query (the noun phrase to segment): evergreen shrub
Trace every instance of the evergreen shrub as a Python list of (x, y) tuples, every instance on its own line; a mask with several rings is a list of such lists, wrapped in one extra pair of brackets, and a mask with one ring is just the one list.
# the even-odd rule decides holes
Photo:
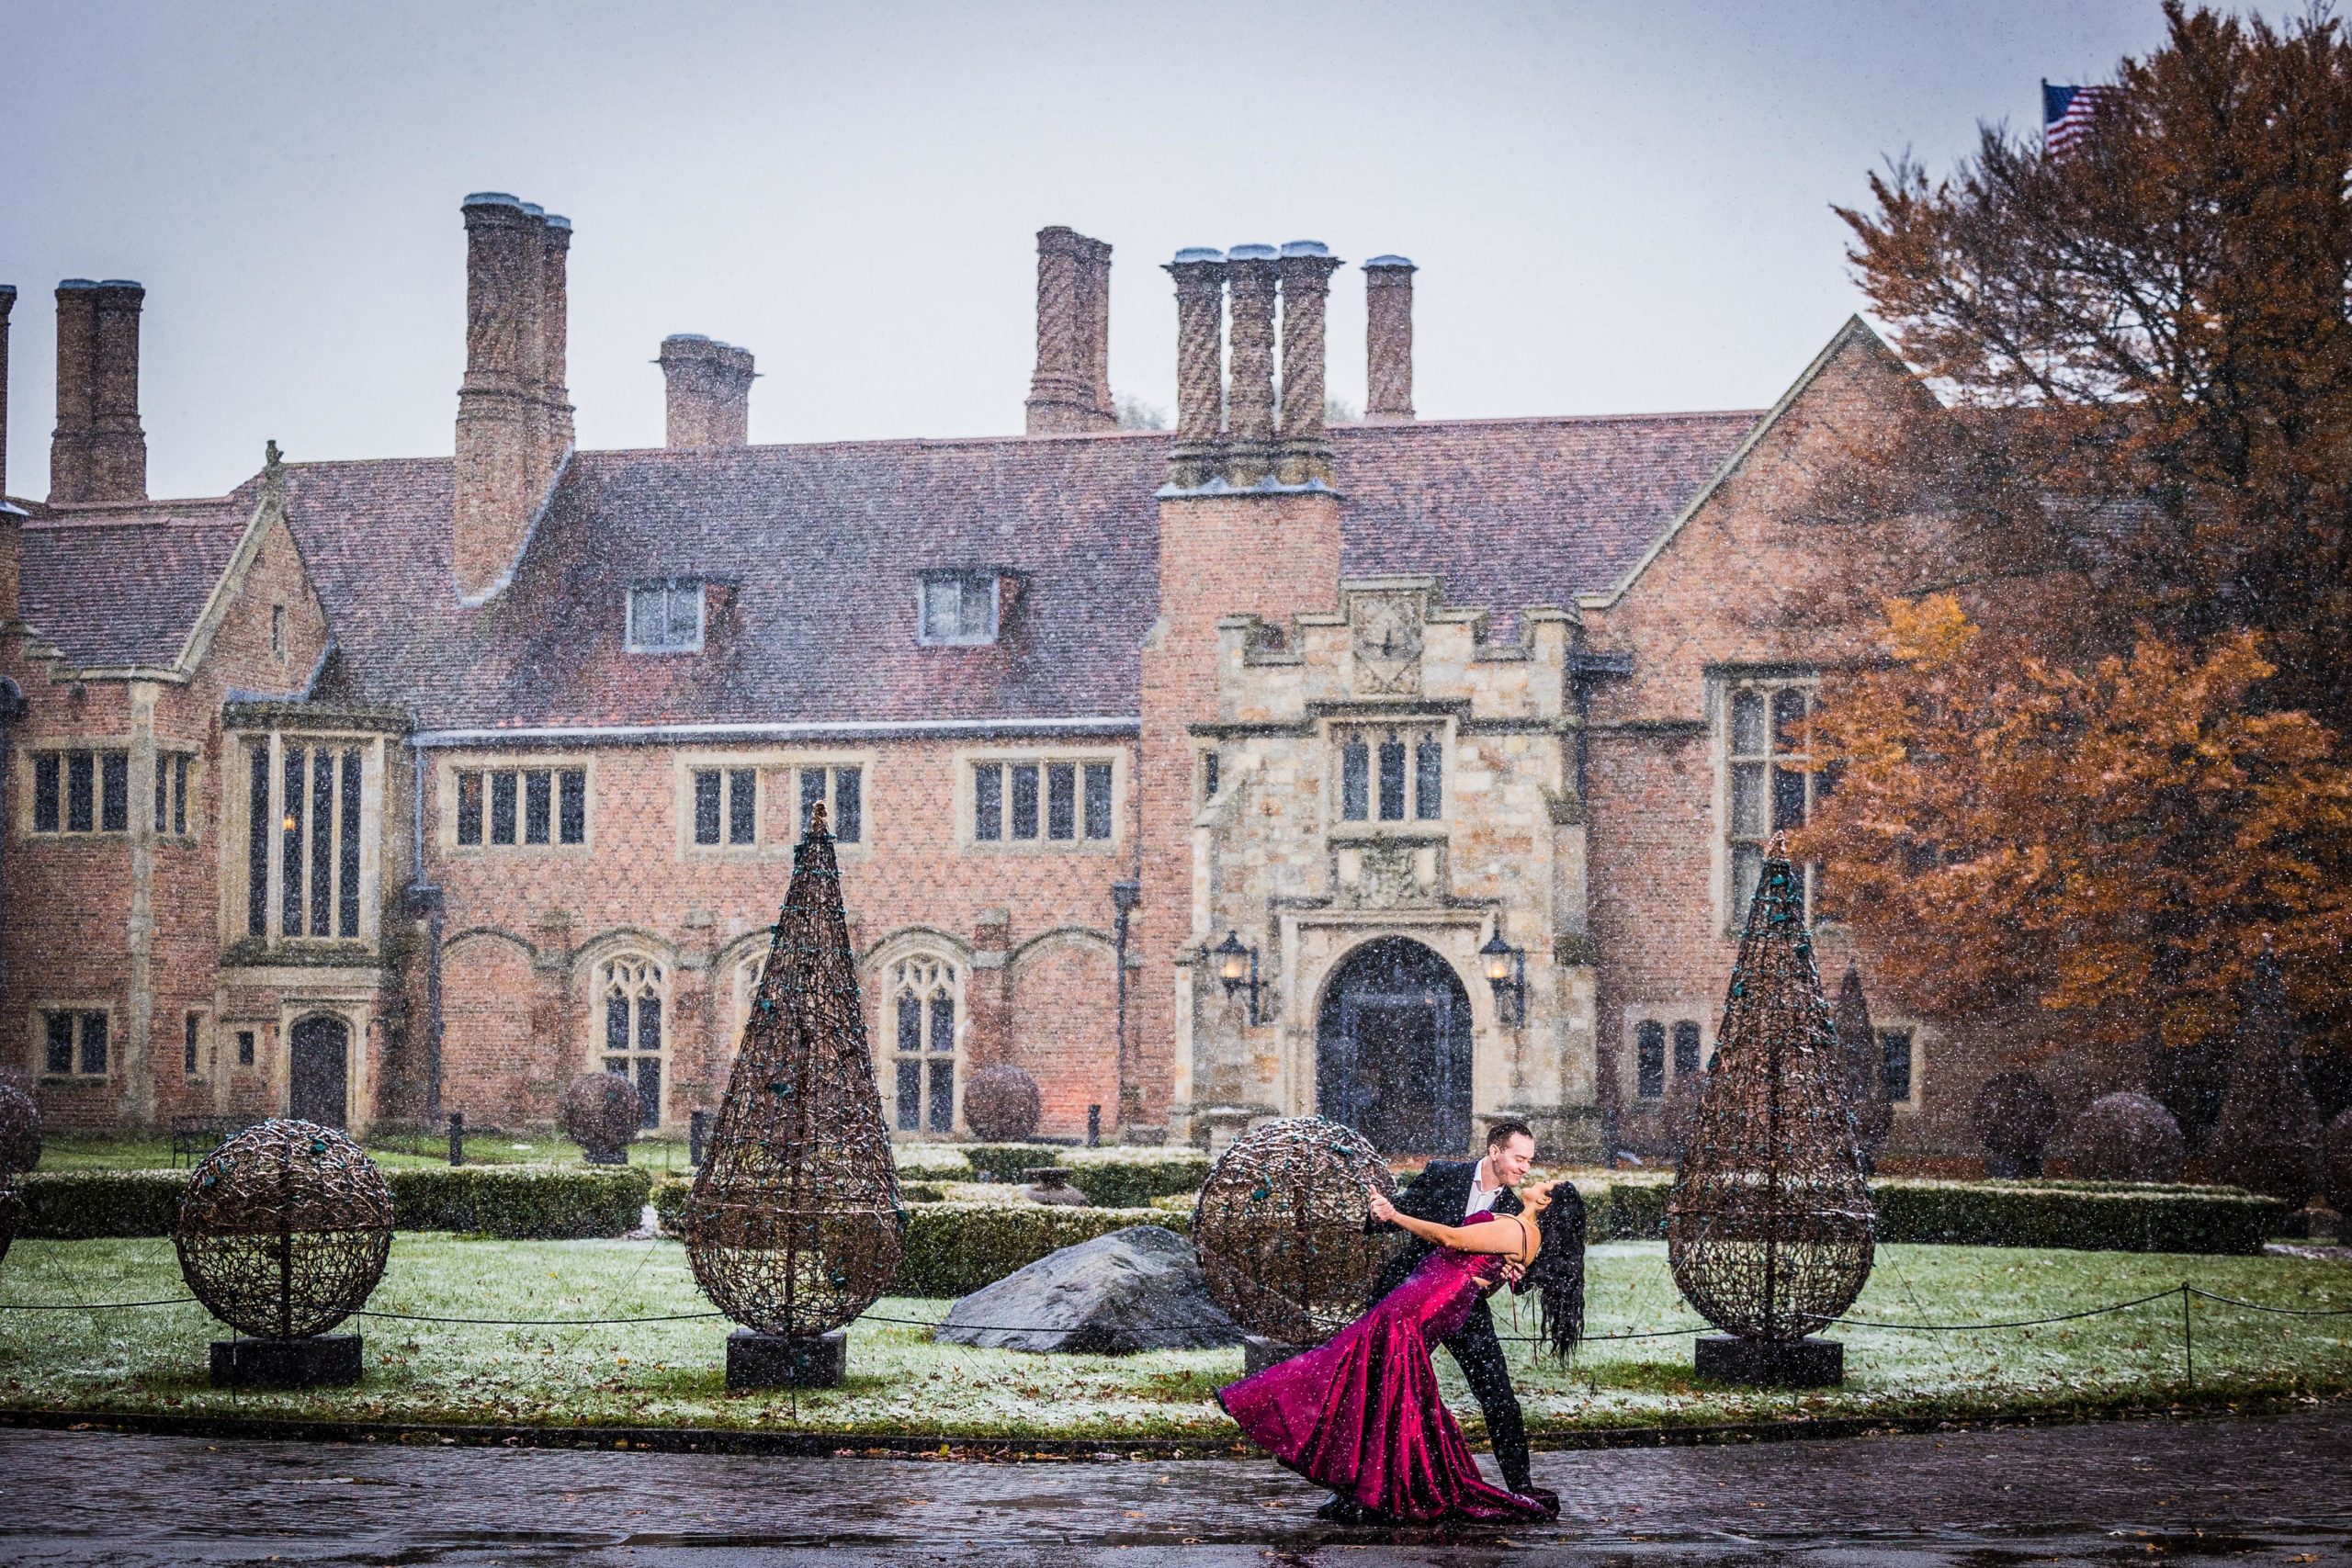
[[(383, 1173), (393, 1193), (396, 1229), (458, 1231), (512, 1239), (615, 1236), (638, 1226), (651, 1182), (649, 1172), (635, 1168), (515, 1167), (388, 1169)], [(182, 1170), (68, 1170), (32, 1173), (24, 1179), (25, 1212), (17, 1234), (24, 1238), (67, 1239), (169, 1235), (189, 1173)]]
[(1207, 1179), (1211, 1164), (1204, 1153), (1187, 1147), (1114, 1146), (1093, 1148), (1043, 1145), (979, 1145), (962, 1150), (975, 1173), (998, 1181), (1020, 1182), (1030, 1168), (1062, 1167), (1071, 1170), (1070, 1181), (1101, 1208), (1141, 1208), (1162, 1197), (1196, 1191)]

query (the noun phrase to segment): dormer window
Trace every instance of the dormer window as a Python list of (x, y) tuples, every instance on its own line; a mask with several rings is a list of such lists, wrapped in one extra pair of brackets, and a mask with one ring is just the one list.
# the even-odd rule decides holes
[(627, 646), (631, 652), (671, 652), (700, 650), (704, 641), (704, 585), (700, 579), (680, 578), (634, 583), (628, 592)]
[(920, 642), (928, 645), (986, 645), (997, 641), (999, 631), (999, 575), (992, 571), (956, 570), (925, 573), (920, 590)]

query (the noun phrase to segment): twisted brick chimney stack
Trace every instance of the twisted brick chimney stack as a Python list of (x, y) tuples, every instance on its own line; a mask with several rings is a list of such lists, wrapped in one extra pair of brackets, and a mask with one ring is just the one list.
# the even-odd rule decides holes
[(572, 414), (564, 383), (567, 345), (567, 265), (571, 224), (510, 195), (495, 192), (469, 195), (462, 207), (468, 239), (467, 365), (457, 423), (453, 558), (458, 592), (469, 602), (485, 598), (505, 581), (571, 440)]
[(144, 289), (134, 281), (67, 279), (57, 288), (57, 420), (52, 440), (50, 501), (53, 502), (133, 502), (146, 500), (146, 448), (139, 414), (139, 335)]
[(7, 493), (6, 480), (7, 413), (8, 410), (8, 359), (10, 316), (18, 291), (14, 285), (0, 285), (0, 505), (5, 505)]
[(1412, 402), (1412, 276), (1417, 268), (1407, 257), (1385, 254), (1363, 264), (1367, 298), (1367, 395), (1364, 423), (1397, 423), (1415, 419)]
[(1060, 434), (1116, 428), (1107, 368), (1108, 304), (1112, 246), (1057, 225), (1038, 231), (1037, 357), (1030, 395), (1026, 401), (1028, 434)]
[[(1281, 247), (1247, 243), (1223, 253), (1204, 248), (1184, 248), (1167, 267), (1175, 283), (1178, 307), (1178, 417), (1167, 482), (1173, 492), (1326, 487), (1333, 477), (1326, 420), (1328, 296), (1330, 276), (1340, 265), (1319, 241), (1293, 241)], [(1276, 365), (1280, 359), (1280, 410), (1276, 411)]]
[(755, 374), (751, 352), (699, 334), (674, 334), (663, 340), (659, 359), (665, 379), (667, 428), (666, 446), (672, 449), (745, 446), (748, 443), (748, 395)]

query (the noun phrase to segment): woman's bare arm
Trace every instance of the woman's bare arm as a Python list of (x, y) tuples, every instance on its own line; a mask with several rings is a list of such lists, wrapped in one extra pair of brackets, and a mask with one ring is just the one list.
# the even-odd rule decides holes
[(1393, 1223), (1418, 1237), (1456, 1250), (1473, 1253), (1517, 1257), (1523, 1263), (1532, 1260), (1535, 1253), (1534, 1228), (1518, 1222), (1516, 1216), (1498, 1216), (1498, 1220), (1513, 1221), (1509, 1224), (1488, 1222), (1474, 1226), (1453, 1226), (1424, 1220), (1396, 1209), (1384, 1195), (1374, 1194), (1370, 1201), (1374, 1216)]

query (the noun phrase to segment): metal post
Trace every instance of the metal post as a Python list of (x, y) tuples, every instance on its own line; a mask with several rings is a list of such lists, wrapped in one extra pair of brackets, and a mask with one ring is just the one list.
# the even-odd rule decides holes
[(452, 1111), (448, 1115), (448, 1164), (453, 1168), (461, 1166), (464, 1162), (463, 1142), (464, 1138), (464, 1120), (461, 1112)]
[(2193, 1334), (2191, 1314), (2191, 1287), (2185, 1280), (2180, 1288), (2182, 1305), (2182, 1321), (2184, 1346), (2185, 1383), (2187, 1392), (2194, 1393)]
[(709, 1111), (696, 1110), (689, 1114), (689, 1167), (699, 1168), (704, 1162), (708, 1133)]
[(1099, 1146), (1101, 1142), (1102, 1106), (1098, 1103), (1091, 1103), (1088, 1106), (1086, 1145), (1090, 1147)]

